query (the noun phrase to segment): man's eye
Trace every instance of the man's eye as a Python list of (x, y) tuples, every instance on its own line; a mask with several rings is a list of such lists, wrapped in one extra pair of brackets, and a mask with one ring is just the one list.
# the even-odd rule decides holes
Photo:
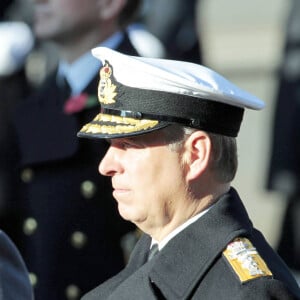
[(113, 146), (118, 148), (121, 149), (127, 149), (132, 147), (132, 144), (126, 141), (120, 141), (112, 143)]
[(133, 148), (137, 146), (133, 143), (129, 142), (122, 142), (121, 145), (122, 148), (124, 149)]
[(113, 141), (112, 145), (118, 148), (123, 149), (136, 148), (140, 148), (142, 145), (134, 141), (130, 140), (126, 140), (128, 139), (124, 140), (118, 141)]

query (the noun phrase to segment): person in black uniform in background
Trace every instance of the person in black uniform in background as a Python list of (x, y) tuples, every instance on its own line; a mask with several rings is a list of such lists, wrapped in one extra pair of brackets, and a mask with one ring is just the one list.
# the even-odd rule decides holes
[(17, 199), (14, 191), (15, 187), (14, 183), (15, 169), (11, 167), (11, 161), (15, 159), (15, 151), (9, 146), (13, 139), (10, 128), (11, 120), (14, 109), (21, 102), (33, 91), (33, 87), (30, 83), (26, 74), (25, 65), (29, 54), (32, 50), (34, 43), (34, 38), (31, 30), (26, 22), (26, 18), (22, 15), (23, 8), (13, 0), (7, 0), (0, 3), (0, 43), (1, 47), (0, 62), (0, 92), (1, 96), (0, 103), (0, 228), (5, 231), (18, 247), (22, 247), (20, 241), (21, 237), (18, 228), (20, 225), (20, 212), (15, 204)]
[(278, 76), (278, 89), (276, 97), (273, 125), (271, 151), (271, 156), (269, 164), (269, 171), (267, 179), (267, 189), (279, 192), (283, 196), (287, 202), (287, 206), (284, 215), (277, 247), (278, 252), (292, 270), (297, 276), (298, 281), (300, 284), (300, 224), (299, 220), (300, 212), (300, 123), (299, 119), (300, 107), (300, 2), (296, 0), (291, 2), (291, 7), (286, 29), (286, 35), (281, 67)]
[(83, 300), (109, 299), (113, 300), (146, 299), (214, 299), (300, 299), (300, 289), (284, 263), (267, 242), (259, 231), (254, 228), (237, 192), (231, 185), (237, 169), (237, 148), (236, 141), (245, 108), (260, 109), (265, 105), (261, 100), (240, 89), (215, 72), (200, 65), (179, 61), (127, 56), (104, 46), (93, 49), (93, 53), (102, 63), (98, 92), (101, 112), (80, 130), (78, 137), (98, 140), (105, 139), (109, 141), (109, 148), (99, 165), (99, 171), (102, 175), (111, 177), (114, 198), (118, 204), (119, 213), (124, 219), (132, 222), (145, 233), (137, 243), (125, 269), (84, 296)]
[(118, 216), (111, 194), (111, 187), (108, 179), (98, 176), (96, 167), (100, 156), (104, 154), (108, 146), (103, 142), (91, 144), (83, 140), (78, 141), (76, 134), (80, 127), (99, 112), (96, 95), (100, 62), (91, 55), (90, 49), (100, 44), (133, 55), (138, 55), (124, 30), (139, 8), (139, 0), (114, 0), (110, 1), (100, 0), (35, 0), (34, 5), (34, 20), (33, 29), (38, 39), (52, 41), (57, 47), (60, 59), (57, 69), (49, 75), (38, 92), (25, 101), (15, 112), (14, 121), (16, 140), (16, 147), (19, 151), (21, 188), (19, 198), (25, 212), (23, 227), (25, 243), (24, 257), (28, 267), (37, 300), (50, 300), (77, 299), (98, 282), (104, 281), (119, 271), (124, 265), (124, 257), (120, 242), (122, 236), (136, 229), (132, 225), (124, 221)]
[(202, 49), (202, 43), (199, 30), (197, 28), (196, 15), (197, 9), (201, 6), (202, 2), (201, 0), (171, 0), (173, 1), (165, 0), (145, 0), (145, 12), (143, 17), (143, 21), (146, 27), (152, 33), (163, 43), (166, 49), (168, 58), (171, 59), (180, 60), (203, 64)]

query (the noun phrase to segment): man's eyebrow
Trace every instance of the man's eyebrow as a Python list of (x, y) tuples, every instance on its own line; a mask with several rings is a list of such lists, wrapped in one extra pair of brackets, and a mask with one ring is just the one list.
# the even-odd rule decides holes
[(126, 141), (129, 142), (138, 141), (138, 139), (134, 137), (125, 137), (125, 138), (109, 139), (110, 138), (104, 139), (110, 144), (114, 143), (113, 142), (113, 141), (122, 142)]

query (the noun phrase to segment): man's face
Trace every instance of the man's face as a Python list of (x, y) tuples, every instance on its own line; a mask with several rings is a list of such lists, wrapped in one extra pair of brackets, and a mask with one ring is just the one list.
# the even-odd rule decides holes
[(178, 208), (183, 200), (186, 191), (186, 187), (179, 153), (173, 151), (164, 143), (162, 131), (158, 131), (138, 137), (131, 138), (115, 139), (111, 140), (110, 148), (101, 162), (99, 166), (99, 172), (103, 175), (112, 177), (113, 195), (117, 201), (119, 213), (125, 219), (134, 223), (145, 232), (150, 233), (167, 226), (178, 212)]
[(97, 0), (34, 0), (34, 30), (38, 38), (54, 40), (55, 41), (62, 41), (65, 39), (70, 39), (75, 36), (79, 36), (97, 24), (99, 13), (97, 7)]

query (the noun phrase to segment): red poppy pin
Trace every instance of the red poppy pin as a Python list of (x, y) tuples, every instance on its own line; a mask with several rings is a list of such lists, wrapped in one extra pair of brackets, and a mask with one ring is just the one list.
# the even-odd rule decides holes
[(72, 114), (77, 113), (85, 109), (90, 108), (98, 104), (98, 100), (96, 96), (89, 95), (86, 93), (82, 93), (78, 95), (76, 95), (71, 97), (65, 102), (63, 110), (65, 114)]

